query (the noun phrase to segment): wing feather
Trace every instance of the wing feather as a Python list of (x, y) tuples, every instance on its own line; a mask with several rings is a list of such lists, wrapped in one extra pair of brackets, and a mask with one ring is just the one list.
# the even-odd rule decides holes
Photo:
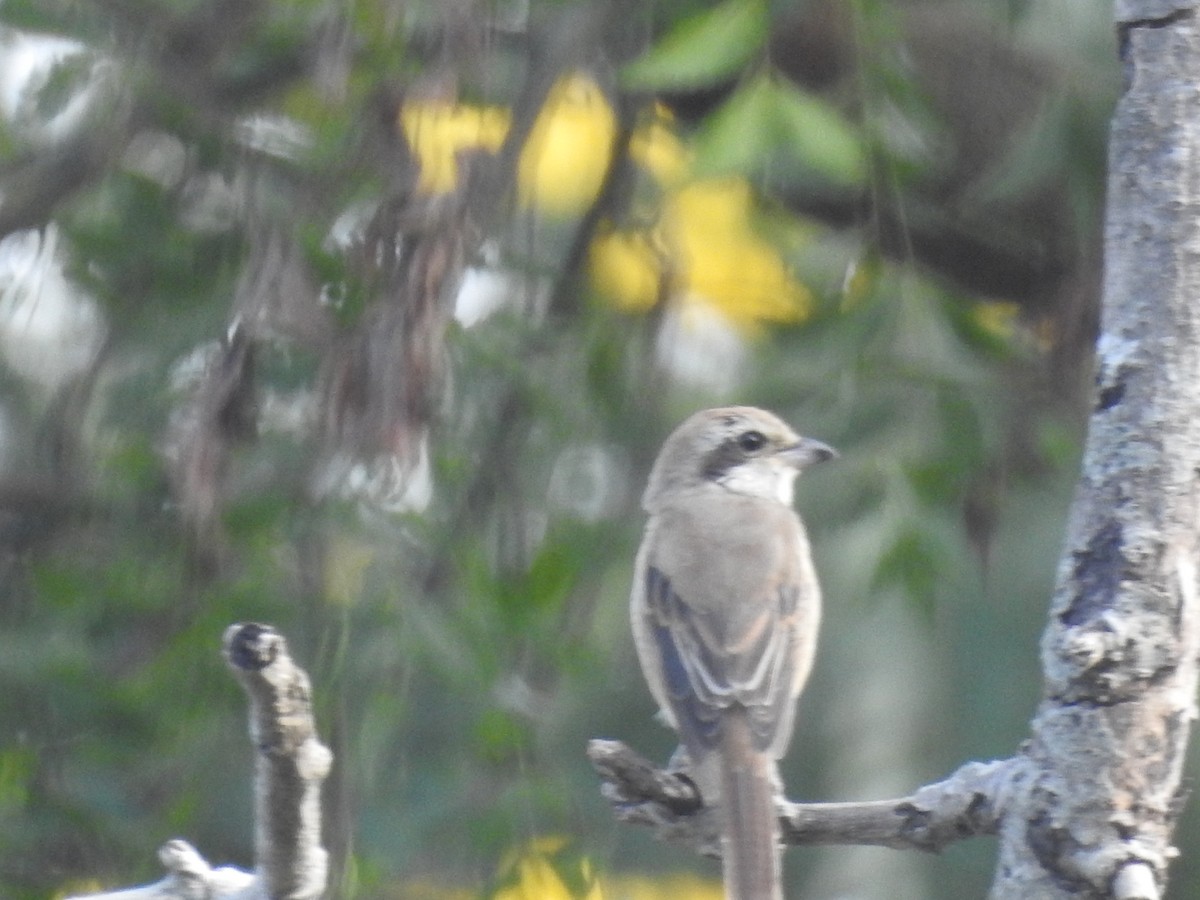
[(718, 744), (721, 712), (735, 703), (747, 709), (756, 748), (781, 753), (791, 729), (796, 660), (794, 649), (797, 599), (795, 586), (779, 590), (778, 596), (767, 599), (760, 611), (731, 634), (729, 623), (716, 618), (715, 614), (687, 606), (663, 571), (650, 565), (645, 582), (646, 598), (652, 633), (662, 667), (668, 702), (686, 745), (695, 750), (709, 751)]

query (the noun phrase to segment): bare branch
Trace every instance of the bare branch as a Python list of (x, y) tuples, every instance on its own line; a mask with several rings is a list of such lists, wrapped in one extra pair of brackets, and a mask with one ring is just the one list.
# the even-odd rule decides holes
[(309, 676), (290, 659), (284, 638), (271, 627), (252, 623), (230, 626), (223, 638), (224, 656), (250, 699), (250, 735), (256, 750), (256, 866), (252, 873), (229, 867), (213, 868), (189, 842), (174, 838), (159, 848), (159, 858), (168, 874), (161, 881), (148, 885), (88, 896), (89, 900), (257, 900), (285, 897), (289, 900), (317, 900), (326, 892), (327, 854), (320, 841), (320, 786), (330, 770), (333, 755), (317, 738), (312, 713)]
[(332, 753), (317, 738), (312, 712), (311, 687), (307, 674), (290, 659), (283, 636), (270, 627), (252, 623), (232, 626), (225, 632), (223, 652), (250, 699), (250, 734), (258, 753), (256, 761), (256, 866), (268, 896), (301, 900), (320, 897), (324, 892), (329, 856), (320, 843), (320, 787), (332, 764)]
[(88, 900), (194, 900), (198, 898), (217, 900), (266, 900), (254, 875), (232, 867), (212, 868), (188, 842), (176, 838), (163, 845), (157, 854), (168, 874), (164, 879), (154, 884), (88, 896)]
[[(851, 844), (937, 852), (956, 840), (997, 832), (1009, 786), (1025, 775), (1026, 759), (1020, 756), (988, 763), (968, 763), (942, 781), (927, 785), (908, 797), (876, 801), (837, 803), (796, 803), (784, 800), (779, 803), (781, 839), (789, 845)], [(603, 792), (621, 821), (651, 826), (660, 839), (689, 846), (706, 855), (719, 855), (719, 830), (711, 809), (704, 807), (695, 785), (682, 773), (658, 768), (618, 741), (592, 740), (587, 755), (603, 781)]]

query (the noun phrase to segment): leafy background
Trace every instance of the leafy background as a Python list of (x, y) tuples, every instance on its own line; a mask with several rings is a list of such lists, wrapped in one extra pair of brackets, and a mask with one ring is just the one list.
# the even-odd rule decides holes
[[(970, 759), (1008, 756), (1022, 738), (1039, 690), (1037, 650), (1084, 425), (1097, 300), (1105, 128), (1119, 79), (1106, 10), (1073, 3), (844, 0), (633, 3), (111, 0), (5, 0), (0, 52), (8, 84), (0, 133), (0, 620), (0, 895), (29, 898), (157, 879), (154, 848), (183, 834), (213, 861), (251, 865), (250, 764), (242, 701), (217, 652), (224, 627), (252, 618), (279, 626), (315, 680), (321, 727), (338, 760), (325, 797), (336, 897), (716, 896), (716, 867), (613, 822), (582, 753), (588, 737), (617, 737), (661, 760), (673, 749), (638, 674), (625, 614), (630, 570), (641, 526), (638, 496), (655, 449), (676, 421), (701, 406), (740, 401), (766, 406), (843, 451), (839, 463), (807, 474), (798, 491), (828, 601), (820, 654), (784, 771), (790, 797), (819, 800), (898, 796)], [(978, 839), (931, 858), (858, 847), (790, 850), (789, 894), (810, 897), (961, 898), (985, 893), (995, 846)], [(1176, 897), (1200, 877), (1186, 850), (1174, 871)]]

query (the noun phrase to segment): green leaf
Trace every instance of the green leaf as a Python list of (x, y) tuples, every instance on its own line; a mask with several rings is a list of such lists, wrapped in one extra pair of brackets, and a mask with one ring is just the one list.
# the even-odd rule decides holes
[(709, 118), (696, 137), (693, 173), (698, 177), (712, 177), (730, 174), (750, 174), (759, 170), (773, 153), (776, 142), (772, 92), (769, 79), (761, 76), (735, 93)]
[(729, 78), (737, 72), (760, 50), (768, 34), (769, 18), (765, 0), (727, 0), (711, 10), (686, 20), (642, 57), (625, 67), (622, 73), (622, 84), (631, 89), (689, 88), (712, 84)]
[(922, 530), (918, 524), (911, 523), (897, 534), (896, 538), (880, 559), (873, 578), (873, 589), (896, 587), (902, 590), (916, 607), (927, 615), (931, 615), (934, 607), (939, 575), (944, 569), (942, 552), (932, 535)]
[(28, 746), (19, 746), (0, 752), (0, 808), (15, 817), (20, 816), (28, 801), (38, 774), (36, 755), (34, 749)]
[(861, 184), (866, 176), (866, 153), (862, 139), (851, 124), (828, 102), (800, 90), (788, 82), (778, 81), (773, 83), (772, 105), (778, 136), (786, 153), (794, 159), (836, 182), (847, 184)]
[(577, 558), (566, 545), (551, 543), (541, 551), (531, 564), (527, 577), (527, 603), (540, 608), (558, 609), (564, 603), (575, 585), (579, 574), (579, 566)]
[(528, 723), (507, 710), (491, 708), (484, 711), (476, 722), (475, 729), (476, 750), (481, 757), (494, 763), (509, 761), (529, 745), (531, 736)]
[(762, 74), (737, 91), (710, 117), (696, 137), (694, 173), (702, 177), (729, 174), (753, 175), (762, 172), (772, 160), (779, 159), (798, 164), (840, 184), (860, 184), (866, 175), (866, 154), (863, 142), (853, 127), (829, 104), (767, 74)]

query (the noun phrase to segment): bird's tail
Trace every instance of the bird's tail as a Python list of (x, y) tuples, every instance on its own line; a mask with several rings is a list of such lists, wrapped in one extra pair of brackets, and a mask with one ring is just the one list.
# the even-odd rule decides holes
[(721, 784), (724, 819), (722, 843), (724, 886), (727, 900), (782, 900), (779, 828), (775, 805), (774, 760), (765, 752), (755, 748), (748, 719), (743, 709), (727, 710), (722, 726), (721, 751)]

